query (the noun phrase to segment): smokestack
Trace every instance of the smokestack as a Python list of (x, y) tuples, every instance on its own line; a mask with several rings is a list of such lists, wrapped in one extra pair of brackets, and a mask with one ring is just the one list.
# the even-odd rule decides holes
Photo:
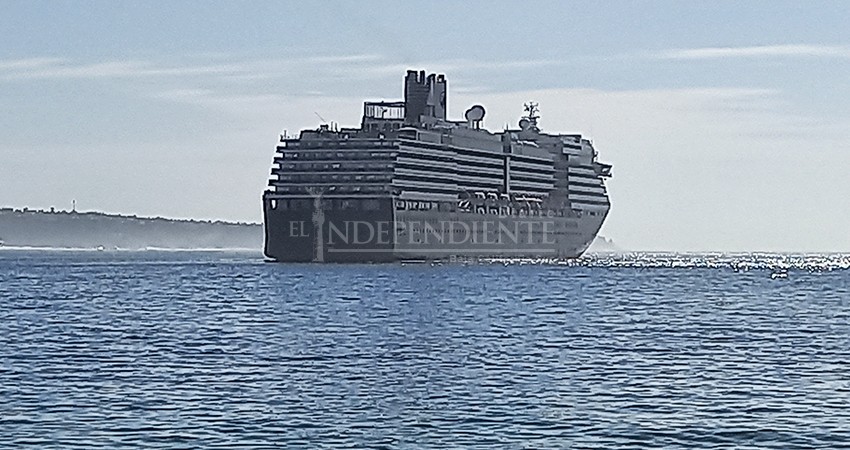
[(420, 116), (426, 115), (428, 99), (430, 90), (426, 79), (424, 71), (416, 72), (412, 70), (408, 70), (405, 79), (405, 90), (404, 94), (405, 106), (405, 124), (412, 125), (416, 125), (420, 123)]

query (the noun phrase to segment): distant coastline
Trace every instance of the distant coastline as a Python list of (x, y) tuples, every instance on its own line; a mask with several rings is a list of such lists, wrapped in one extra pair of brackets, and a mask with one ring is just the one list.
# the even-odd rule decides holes
[(256, 222), (246, 222), (218, 220), (192, 219), (171, 218), (158, 216), (143, 216), (95, 211), (60, 210), (52, 208), (48, 210), (44, 209), (40, 209), (4, 207), (0, 207), (0, 214), (8, 213), (27, 214), (77, 215), (84, 216), (101, 216), (115, 218), (145, 220), (160, 220), (172, 222), (182, 222), (232, 225), (251, 226), (260, 226), (263, 224)]
[(37, 209), (0, 207), (0, 247), (55, 248), (62, 249), (81, 248), (136, 250), (153, 248), (164, 249), (244, 249), (256, 250), (262, 247), (263, 232), (262, 225), (258, 223), (166, 218), (116, 214), (94, 211), (41, 210)]

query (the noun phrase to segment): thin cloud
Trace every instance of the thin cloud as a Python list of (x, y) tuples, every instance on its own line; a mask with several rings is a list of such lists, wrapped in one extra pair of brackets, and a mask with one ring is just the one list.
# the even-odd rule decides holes
[(845, 46), (803, 45), (779, 45), (732, 47), (709, 47), (686, 49), (673, 49), (654, 54), (656, 58), (667, 59), (691, 60), (702, 59), (741, 58), (776, 57), (815, 57), (850, 58), (850, 47)]
[(10, 62), (0, 62), (0, 79), (11, 80), (54, 79), (87, 79), (110, 78), (126, 78), (160, 76), (180, 76), (222, 73), (231, 73), (240, 71), (241, 67), (229, 65), (173, 66), (157, 65), (148, 61), (130, 60), (111, 61), (87, 64), (71, 63), (65, 60), (45, 58), (34, 58), (29, 60)]
[(347, 66), (372, 65), (383, 57), (369, 54), (363, 55), (345, 55), (314, 56), (299, 58), (237, 61), (230, 63), (202, 64), (165, 64), (151, 61), (130, 59), (85, 63), (56, 58), (34, 58), (0, 61), (0, 80), (74, 79), (173, 77), (208, 75), (248, 78), (260, 78), (273, 76), (277, 73), (281, 73), (319, 66)]
[(229, 94), (215, 91), (208, 89), (173, 89), (163, 91), (152, 95), (153, 98), (172, 101), (182, 102), (206, 106), (215, 105), (235, 105), (240, 106), (245, 103), (278, 102), (286, 100), (286, 96), (275, 94)]
[(0, 61), (0, 80), (11, 81), (57, 79), (94, 79), (117, 78), (176, 77), (208, 75), (234, 80), (266, 79), (277, 77), (319, 72), (325, 75), (357, 79), (396, 75), (412, 67), (433, 67), (445, 72), (455, 73), (472, 70), (509, 69), (518, 70), (566, 64), (565, 60), (534, 60), (489, 61), (465, 59), (452, 59), (410, 63), (401, 63), (377, 54), (353, 54), (349, 55), (321, 55), (225, 62), (220, 58), (214, 58), (210, 61), (191, 64), (172, 64), (147, 60), (131, 59), (93, 62), (81, 62), (58, 58), (41, 57), (15, 60)]
[(179, 101), (192, 101), (204, 98), (214, 94), (213, 90), (205, 89), (173, 89), (169, 90), (166, 90), (153, 95), (154, 98)]
[(501, 61), (488, 61), (465, 59), (450, 59), (452, 60), (435, 61), (419, 66), (433, 66), (442, 68), (443, 71), (454, 72), (469, 70), (514, 69), (519, 69), (536, 68), (549, 66), (566, 65), (571, 63), (570, 61), (546, 59), (517, 60)]
[(356, 54), (354, 55), (342, 55), (320, 56), (316, 56), (305, 58), (302, 61), (317, 63), (328, 63), (332, 64), (339, 63), (350, 63), (373, 62), (383, 59), (382, 55), (372, 54)]
[(65, 61), (64, 59), (60, 58), (37, 57), (31, 58), (9, 60), (4, 60), (0, 61), (0, 71), (11, 71), (32, 69), (59, 64)]

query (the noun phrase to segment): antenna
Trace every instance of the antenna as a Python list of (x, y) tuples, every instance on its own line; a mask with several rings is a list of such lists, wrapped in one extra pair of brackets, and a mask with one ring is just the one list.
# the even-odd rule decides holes
[(319, 113), (314, 111), (314, 114), (323, 122), (327, 122)]
[(539, 112), (538, 103), (536, 102), (530, 101), (524, 104), (524, 109), (528, 114), (528, 119), (535, 119), (539, 117), (538, 112)]
[(524, 104), (524, 109), (528, 114), (522, 120), (527, 120), (527, 124), (524, 125), (521, 120), (520, 125), (524, 130), (527, 127), (532, 127), (536, 129), (537, 125), (537, 120), (539, 117), (539, 110), (537, 102), (530, 101)]

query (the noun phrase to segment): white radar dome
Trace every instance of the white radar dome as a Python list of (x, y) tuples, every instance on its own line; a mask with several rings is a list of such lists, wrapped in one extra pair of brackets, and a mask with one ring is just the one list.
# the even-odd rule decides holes
[(469, 121), (473, 122), (480, 121), (484, 118), (485, 114), (485, 110), (483, 106), (479, 105), (474, 105), (465, 112), (465, 118)]

